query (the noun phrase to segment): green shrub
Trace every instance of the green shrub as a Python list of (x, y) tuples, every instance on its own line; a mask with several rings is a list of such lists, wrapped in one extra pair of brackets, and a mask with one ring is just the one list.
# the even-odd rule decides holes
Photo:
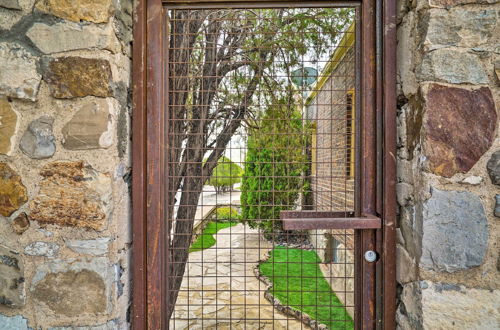
[(238, 210), (234, 208), (228, 206), (226, 207), (218, 207), (216, 210), (216, 220), (235, 220), (239, 219)]
[(242, 220), (248, 223), (253, 228), (257, 227), (263, 230), (266, 237), (273, 238), (273, 233), (278, 233), (282, 231), (282, 227), (280, 219), (280, 210), (290, 210), (296, 208), (300, 194), (307, 189), (307, 183), (301, 176), (308, 168), (309, 164), (304, 150), (309, 140), (309, 135), (304, 127), (300, 112), (285, 105), (268, 108), (266, 113), (259, 123), (259, 128), (250, 132), (247, 145), (247, 152), (241, 190)]
[(240, 166), (232, 161), (228, 157), (222, 156), (219, 160), (216, 167), (213, 171), (211, 176), (207, 183), (207, 184), (215, 187), (216, 193), (226, 192), (231, 190), (234, 184), (241, 182), (241, 175), (243, 170)]

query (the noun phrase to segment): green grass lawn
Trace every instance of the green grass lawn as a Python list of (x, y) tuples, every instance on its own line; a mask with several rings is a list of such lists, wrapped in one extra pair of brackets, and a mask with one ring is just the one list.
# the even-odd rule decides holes
[(261, 274), (269, 278), (273, 285), (270, 289), (270, 293), (284, 305), (290, 306), (307, 314), (312, 318), (326, 325), (331, 329), (353, 329), (355, 324), (343, 305), (333, 291), (323, 275), (319, 267), (320, 260), (315, 251), (298, 249), (285, 247), (275, 247), (271, 252), (270, 258), (258, 266)]
[(222, 229), (234, 226), (238, 224), (238, 222), (230, 221), (222, 222), (212, 221), (207, 224), (202, 234), (198, 236), (196, 240), (192, 244), (189, 249), (189, 253), (190, 252), (200, 251), (211, 247), (215, 245), (216, 241), (215, 237), (213, 235)]

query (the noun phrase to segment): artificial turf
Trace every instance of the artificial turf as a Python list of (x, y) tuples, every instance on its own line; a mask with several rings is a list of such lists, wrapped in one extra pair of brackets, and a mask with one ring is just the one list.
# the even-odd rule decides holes
[(329, 284), (324, 277), (319, 267), (320, 260), (315, 251), (298, 249), (278, 246), (271, 251), (270, 258), (259, 265), (260, 273), (265, 276), (271, 281), (272, 285), (269, 292), (283, 304), (281, 305), (290, 306), (307, 314), (312, 318), (329, 327), (329, 329), (354, 329), (354, 324), (352, 319), (341, 302), (332, 290)]
[(194, 252), (203, 250), (212, 247), (216, 242), (214, 235), (215, 234), (222, 229), (234, 226), (238, 224), (238, 222), (230, 221), (218, 222), (220, 221), (210, 221), (207, 225), (203, 231), (192, 244), (189, 249), (189, 252)]

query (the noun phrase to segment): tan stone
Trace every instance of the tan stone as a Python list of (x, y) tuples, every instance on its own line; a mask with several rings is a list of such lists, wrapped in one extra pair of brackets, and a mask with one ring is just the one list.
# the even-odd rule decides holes
[(1, 162), (0, 165), (0, 215), (5, 216), (5, 217), (9, 216), (25, 203), (26, 203), (28, 199), (27, 195), (27, 191), (24, 185), (22, 184), (20, 176), (5, 163)]
[(17, 115), (11, 107), (9, 102), (4, 98), (0, 98), (0, 154), (9, 154), (11, 150), (12, 144), (12, 138), (15, 134), (17, 126)]
[(40, 191), (30, 204), (31, 211), (30, 215), (31, 219), (42, 223), (55, 224), (62, 226), (72, 226), (89, 228), (97, 230), (101, 230), (105, 227), (106, 221), (109, 217), (112, 209), (111, 190), (111, 180), (109, 176), (98, 172), (89, 166), (81, 162), (55, 162), (47, 164), (40, 173), (44, 178), (40, 184)]
[(107, 307), (106, 296), (106, 286), (102, 277), (94, 271), (84, 269), (78, 272), (73, 270), (65, 272), (55, 273), (49, 274), (35, 285), (33, 292), (33, 298), (47, 305), (54, 313), (72, 317), (84, 314), (98, 314), (106, 312)]
[(32, 101), (36, 100), (41, 77), (37, 70), (37, 65), (38, 59), (22, 46), (16, 43), (0, 42), (0, 94), (14, 98), (27, 99)]
[(112, 26), (108, 25), (103, 27), (92, 25), (84, 25), (68, 22), (49, 25), (42, 23), (36, 23), (28, 30), (26, 34), (35, 45), (39, 49), (46, 54), (50, 54), (67, 51), (83, 49), (105, 49), (115, 53), (120, 50), (120, 45), (117, 39)]
[(84, 105), (63, 128), (62, 131), (64, 137), (63, 146), (67, 149), (71, 150), (90, 149), (105, 148), (110, 146), (112, 142), (111, 131), (112, 131), (111, 118), (109, 110), (109, 105), (106, 99), (97, 99)]
[(107, 97), (113, 95), (110, 87), (111, 77), (111, 69), (108, 61), (100, 59), (93, 59), (77, 57), (63, 57), (52, 60), (48, 64), (44, 74), (44, 78), (47, 82), (52, 96), (58, 98), (74, 98), (78, 97), (91, 96)]
[(22, 260), (19, 254), (12, 251), (8, 248), (0, 245), (0, 304), (6, 305), (10, 307), (22, 307), (25, 303), (24, 280), (24, 269)]
[(42, 11), (67, 20), (78, 22), (82, 20), (98, 23), (107, 22), (112, 14), (112, 0), (41, 0), (36, 4), (36, 8)]

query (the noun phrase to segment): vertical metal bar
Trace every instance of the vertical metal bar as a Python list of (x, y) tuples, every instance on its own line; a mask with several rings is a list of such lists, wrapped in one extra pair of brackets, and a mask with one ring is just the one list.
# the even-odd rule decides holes
[(163, 29), (162, 20), (162, 5), (161, 0), (147, 0), (147, 49), (148, 53), (147, 64), (147, 150), (148, 159), (147, 178), (147, 239), (148, 243), (147, 256), (147, 302), (148, 306), (147, 313), (147, 329), (167, 329), (169, 324), (165, 324), (164, 300), (165, 288), (164, 284), (165, 228), (163, 213), (163, 192), (164, 188), (163, 179), (164, 169), (162, 155), (162, 146), (164, 130), (163, 123), (163, 103), (162, 34)]
[(146, 170), (147, 166), (146, 143), (147, 139), (146, 134), (146, 73), (144, 64), (146, 60), (146, 21), (145, 17), (146, 11), (145, 1), (139, 1), (134, 11), (133, 42), (132, 52), (133, 60), (132, 74), (133, 88), (132, 135), (132, 237), (133, 244), (132, 253), (132, 311), (131, 324), (134, 329), (146, 329), (147, 302), (147, 278), (146, 267), (147, 263), (146, 212)]
[(383, 192), (383, 251), (382, 255), (383, 267), (383, 313), (382, 318), (384, 329), (390, 330), (395, 329), (396, 301), (396, 275), (395, 250), (396, 244), (395, 240), (396, 218), (396, 191), (395, 187), (396, 181), (396, 51), (397, 47), (396, 28), (396, 0), (383, 0), (383, 29), (381, 37), (383, 41), (383, 65), (384, 71), (383, 75), (384, 93), (383, 97), (384, 109), (384, 143)]
[[(370, 214), (376, 214), (376, 108), (376, 79), (375, 8), (375, 0), (364, 0), (362, 5), (361, 18), (362, 22), (361, 33), (362, 45), (361, 51), (362, 57), (361, 74), (363, 78), (361, 82), (362, 104), (362, 126), (361, 146), (362, 150), (361, 169), (361, 208), (363, 213)], [(376, 317), (375, 294), (375, 278), (376, 270), (375, 263), (370, 263), (361, 258), (360, 273), (357, 274), (358, 284), (358, 290), (361, 290), (362, 300), (359, 306), (361, 319), (358, 327), (364, 329), (374, 329)], [(366, 250), (375, 250), (376, 246), (375, 230), (361, 230), (360, 234), (359, 253), (363, 254)]]

